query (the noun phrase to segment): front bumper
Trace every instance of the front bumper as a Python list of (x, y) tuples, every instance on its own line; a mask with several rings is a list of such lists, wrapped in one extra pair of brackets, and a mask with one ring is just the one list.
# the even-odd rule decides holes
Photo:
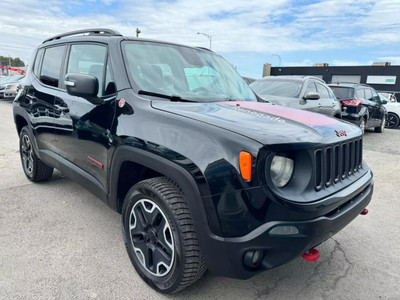
[(0, 98), (9, 99), (13, 99), (15, 98), (17, 93), (12, 91), (10, 91), (4, 90), (0, 92)]
[[(241, 279), (246, 279), (251, 277), (262, 271), (273, 268), (288, 262), (293, 259), (298, 257), (309, 249), (318, 245), (332, 236), (343, 228), (359, 215), (362, 210), (368, 205), (371, 199), (373, 191), (373, 183), (372, 174), (369, 170), (365, 175), (348, 187), (318, 202), (331, 202), (340, 198), (341, 205), (328, 213), (324, 215), (310, 220), (300, 221), (274, 221), (265, 223), (248, 234), (242, 237), (224, 238), (203, 232), (199, 232), (201, 250), (206, 259), (210, 271), (215, 274), (223, 276)], [(270, 235), (269, 231), (275, 227), (282, 225), (287, 225), (296, 227), (299, 231), (298, 234), (288, 235)], [(262, 258), (257, 266), (248, 266), (244, 263), (246, 254), (256, 250), (261, 250)]]

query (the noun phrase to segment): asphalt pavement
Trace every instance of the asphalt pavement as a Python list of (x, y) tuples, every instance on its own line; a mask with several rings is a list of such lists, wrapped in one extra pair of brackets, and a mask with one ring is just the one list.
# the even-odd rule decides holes
[(312, 263), (299, 258), (281, 267), (265, 272), (245, 281), (217, 277), (209, 273), (193, 286), (176, 295), (166, 297), (154, 291), (145, 284), (136, 273), (130, 262), (122, 240), (120, 215), (114, 212), (96, 197), (58, 172), (47, 182), (34, 184), (27, 180), (22, 170), (18, 150), (18, 139), (13, 120), (11, 103), (0, 99), (0, 299), (199, 299), (388, 299), (400, 299), (400, 191), (399, 187), (400, 167), (400, 130), (385, 130), (383, 134), (367, 132), (364, 139), (364, 158), (374, 172), (375, 180), (375, 189), (368, 216), (360, 216), (339, 233), (318, 247), (321, 257), (317, 262)]

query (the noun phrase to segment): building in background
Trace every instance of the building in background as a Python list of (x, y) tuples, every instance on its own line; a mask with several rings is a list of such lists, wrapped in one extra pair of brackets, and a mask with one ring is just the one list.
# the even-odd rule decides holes
[(269, 68), (264, 68), (263, 77), (270, 75), (274, 76), (285, 75), (294, 75), (315, 76), (321, 78), (327, 83), (349, 82), (350, 83), (362, 83), (371, 85), (375, 90), (396, 93), (398, 100), (400, 97), (400, 66), (393, 66), (387, 62), (382, 63), (375, 63), (370, 66), (330, 66), (326, 63), (316, 64), (312, 66), (280, 67), (270, 67), (270, 71), (268, 75)]

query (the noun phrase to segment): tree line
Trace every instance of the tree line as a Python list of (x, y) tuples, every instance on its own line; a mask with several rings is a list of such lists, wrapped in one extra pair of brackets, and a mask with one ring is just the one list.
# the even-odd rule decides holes
[(25, 63), (18, 57), (14, 58), (10, 58), (5, 56), (0, 56), (0, 65), (3, 66), (9, 66), (10, 62), (12, 67), (24, 67), (25, 65)]

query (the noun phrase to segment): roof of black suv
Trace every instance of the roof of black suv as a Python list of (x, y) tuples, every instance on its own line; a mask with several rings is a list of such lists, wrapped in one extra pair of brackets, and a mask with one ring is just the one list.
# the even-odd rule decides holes
[[(117, 31), (111, 29), (103, 28), (93, 28), (91, 29), (85, 29), (67, 32), (53, 36), (43, 41), (42, 45), (47, 44), (53, 42), (53, 43), (62, 42), (67, 41), (65, 42), (70, 42), (82, 40), (87, 40), (88, 37), (97, 41), (102, 40), (106, 38), (117, 38), (125, 40), (135, 40), (149, 42), (154, 42), (173, 45), (186, 47), (190, 46), (180, 44), (157, 40), (151, 39), (147, 39), (135, 37), (127, 37), (123, 35)], [(210, 49), (202, 47), (191, 47), (203, 50), (213, 52)]]

